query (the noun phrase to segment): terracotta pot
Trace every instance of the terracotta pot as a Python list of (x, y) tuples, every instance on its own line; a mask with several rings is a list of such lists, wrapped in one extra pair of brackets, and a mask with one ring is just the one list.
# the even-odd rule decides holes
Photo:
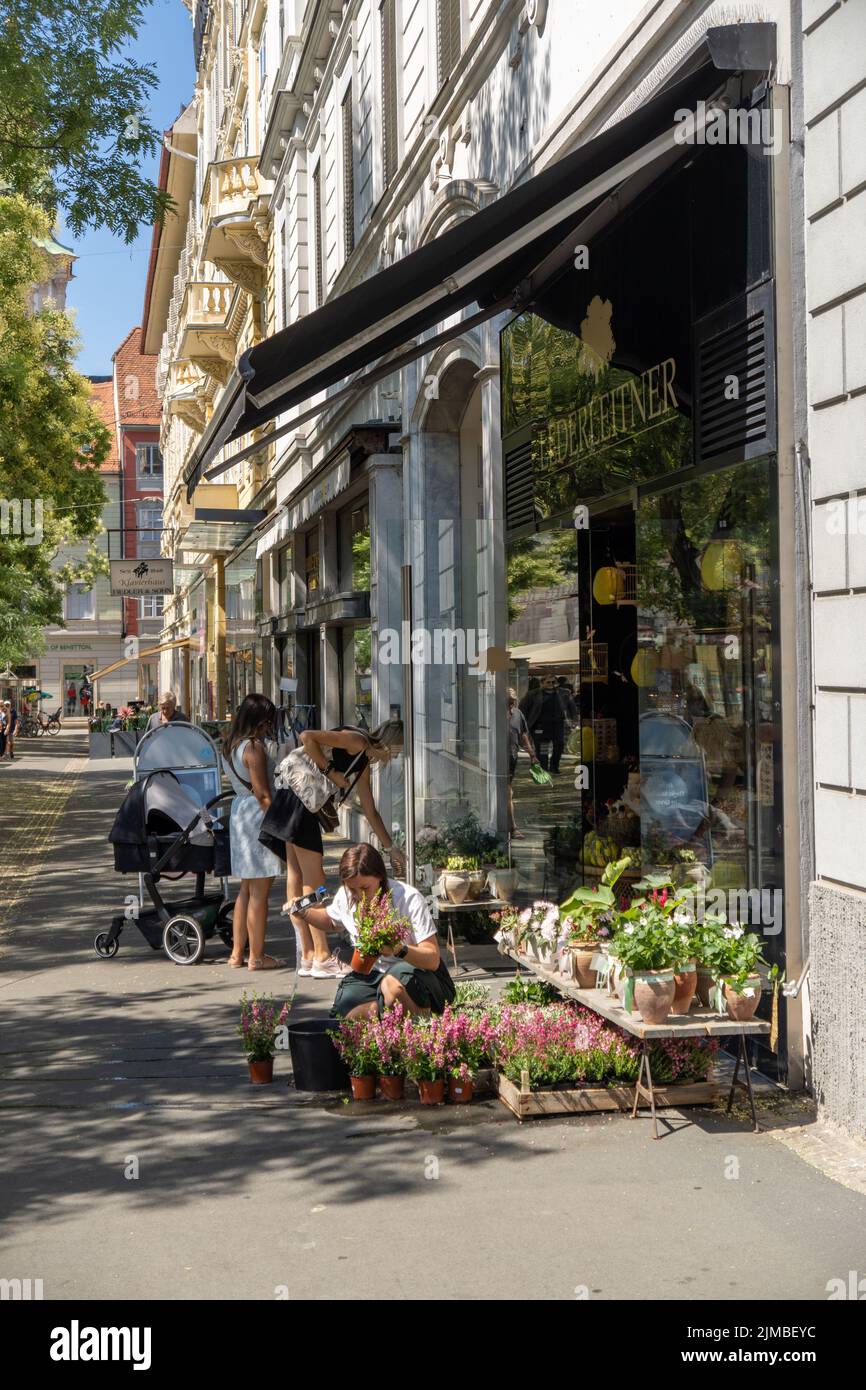
[(445, 894), (450, 902), (459, 904), (465, 902), (469, 896), (470, 886), (468, 874), (462, 871), (446, 871), (441, 878)]
[(271, 1058), (263, 1060), (249, 1060), (250, 1083), (258, 1085), (269, 1084), (273, 1082), (273, 1077), (274, 1059)]
[(728, 1014), (731, 1019), (740, 1022), (749, 1021), (754, 1015), (761, 1000), (761, 983), (760, 976), (756, 975), (748, 978), (745, 988), (755, 991), (750, 998), (744, 993), (737, 993), (726, 980), (723, 985)]
[(688, 1013), (697, 988), (697, 973), (695, 964), (691, 962), (675, 974), (675, 991), (671, 1012), (677, 1015), (683, 1015)]
[(387, 1100), (399, 1101), (404, 1098), (405, 1077), (401, 1075), (379, 1075), (379, 1087), (382, 1094)]
[(471, 1102), (474, 1088), (472, 1080), (463, 1081), (453, 1077), (449, 1079), (449, 1098), (453, 1103), (464, 1104)]
[(422, 1105), (436, 1105), (444, 1102), (444, 1078), (433, 1081), (419, 1080), (418, 1085), (420, 1101)]
[(696, 971), (696, 985), (697, 995), (702, 1005), (707, 1008), (711, 1007), (711, 996), (714, 986), (714, 977), (711, 971), (699, 964)]
[(596, 987), (597, 979), (597, 972), (591, 968), (591, 962), (597, 953), (597, 946), (590, 941), (569, 943), (568, 949), (572, 962), (572, 977), (579, 988), (592, 989)]
[(636, 1008), (644, 1022), (650, 1024), (662, 1024), (670, 1014), (676, 988), (673, 972), (669, 969), (652, 971), (634, 972), (634, 999)]
[(368, 1100), (373, 1100), (375, 1096), (376, 1078), (373, 1074), (363, 1076), (354, 1076), (350, 1077), (353, 1099), (357, 1101)]
[(352, 970), (362, 975), (367, 975), (371, 972), (375, 965), (378, 957), (374, 955), (364, 955), (355, 950), (352, 955), (351, 966)]

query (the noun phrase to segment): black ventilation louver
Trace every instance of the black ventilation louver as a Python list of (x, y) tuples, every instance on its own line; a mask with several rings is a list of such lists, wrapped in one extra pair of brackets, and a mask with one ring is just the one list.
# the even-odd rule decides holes
[(697, 322), (695, 327), (696, 373), (696, 446), (698, 463), (754, 459), (776, 449), (776, 423), (773, 302), (772, 285), (765, 285)]
[(505, 455), (505, 511), (506, 527), (509, 531), (532, 524), (535, 520), (534, 501), (534, 474), (532, 458), (533, 441), (531, 433), (525, 441), (512, 447)]

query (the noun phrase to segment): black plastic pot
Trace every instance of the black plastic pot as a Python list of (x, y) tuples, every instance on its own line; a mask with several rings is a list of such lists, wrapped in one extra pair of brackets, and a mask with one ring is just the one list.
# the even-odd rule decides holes
[(287, 1025), (295, 1088), (299, 1090), (317, 1092), (344, 1090), (349, 1088), (349, 1074), (328, 1034), (328, 1030), (335, 1031), (339, 1026), (339, 1020), (328, 1017), (295, 1022)]

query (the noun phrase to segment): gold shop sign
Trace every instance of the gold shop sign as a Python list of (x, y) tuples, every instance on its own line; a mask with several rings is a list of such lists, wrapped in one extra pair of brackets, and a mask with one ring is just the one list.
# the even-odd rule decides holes
[(676, 371), (675, 359), (670, 357), (611, 389), (593, 396), (587, 404), (577, 407), (565, 415), (550, 419), (543, 433), (546, 457), (555, 468), (596, 451), (605, 445), (635, 436), (678, 411), (679, 407), (674, 386)]

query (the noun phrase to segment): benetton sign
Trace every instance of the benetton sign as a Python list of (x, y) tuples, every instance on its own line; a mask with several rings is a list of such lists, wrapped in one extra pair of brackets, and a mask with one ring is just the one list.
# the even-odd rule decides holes
[(111, 596), (142, 596), (158, 594), (169, 594), (173, 592), (173, 563), (171, 559), (145, 559), (110, 560)]
[(562, 416), (550, 420), (543, 436), (547, 444), (548, 456), (558, 465), (590, 453), (611, 442), (639, 434), (650, 425), (677, 411), (678, 404), (674, 388), (676, 366), (673, 358), (668, 358), (612, 390), (600, 393), (584, 405)]

